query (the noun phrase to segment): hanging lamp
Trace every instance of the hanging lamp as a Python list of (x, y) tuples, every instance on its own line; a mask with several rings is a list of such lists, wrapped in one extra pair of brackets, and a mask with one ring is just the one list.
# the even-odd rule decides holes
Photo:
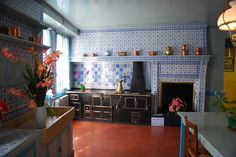
[(218, 28), (223, 31), (228, 31), (230, 32), (231, 40), (232, 43), (235, 47), (236, 45), (236, 34), (232, 34), (233, 31), (236, 31), (236, 0), (232, 0), (230, 1), (229, 2), (230, 8), (225, 10), (219, 17), (217, 23)]

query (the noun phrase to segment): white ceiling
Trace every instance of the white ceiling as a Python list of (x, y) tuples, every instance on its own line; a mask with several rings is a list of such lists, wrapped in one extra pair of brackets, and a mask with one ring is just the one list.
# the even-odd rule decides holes
[[(47, 3), (60, 13), (78, 28), (83, 30), (92, 29), (116, 28), (129, 27), (140, 27), (148, 25), (157, 24), (172, 24), (195, 23), (206, 23), (209, 16), (209, 3), (219, 3), (222, 9), (227, 3), (222, 0), (45, 0)], [(217, 13), (212, 14), (219, 14), (214, 16), (214, 20), (218, 17), (221, 12), (218, 8)]]

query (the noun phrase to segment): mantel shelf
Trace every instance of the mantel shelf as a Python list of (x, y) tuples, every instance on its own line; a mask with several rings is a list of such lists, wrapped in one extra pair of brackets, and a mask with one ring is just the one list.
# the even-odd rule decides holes
[(0, 39), (7, 41), (14, 42), (20, 44), (28, 45), (29, 46), (33, 46), (37, 48), (48, 49), (51, 47), (44, 45), (30, 41), (28, 41), (28, 40), (15, 37), (0, 33)]
[(86, 57), (72, 57), (70, 58), (70, 62), (104, 62), (102, 61), (109, 62), (158, 62), (175, 61), (208, 61), (210, 56), (211, 55), (202, 55), (198, 56), (194, 55), (180, 56), (182, 55), (172, 55), (168, 56), (164, 55), (159, 55), (155, 56), (104, 56)]

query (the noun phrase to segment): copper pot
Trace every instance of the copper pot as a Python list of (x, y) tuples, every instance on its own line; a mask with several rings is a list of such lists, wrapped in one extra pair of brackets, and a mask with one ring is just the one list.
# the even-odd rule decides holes
[(202, 48), (199, 47), (195, 49), (195, 55), (202, 55)]
[(181, 48), (180, 52), (182, 56), (183, 55), (188, 55), (189, 53), (189, 51), (187, 45), (182, 45)]
[(21, 35), (20, 28), (15, 26), (10, 26), (12, 27), (8, 27), (8, 34), (11, 36), (17, 37), (21, 37)]
[(39, 43), (41, 44), (42, 42), (42, 37), (38, 36), (37, 36), (33, 38), (34, 42)]
[(135, 56), (139, 56), (140, 54), (140, 52), (138, 51), (133, 51), (133, 55)]
[(153, 56), (158, 54), (157, 53), (156, 51), (152, 51), (148, 52), (149, 54), (149, 56)]

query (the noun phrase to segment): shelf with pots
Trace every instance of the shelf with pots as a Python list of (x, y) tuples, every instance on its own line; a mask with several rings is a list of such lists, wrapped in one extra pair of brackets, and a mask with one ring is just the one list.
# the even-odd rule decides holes
[(39, 43), (33, 42), (25, 39), (12, 36), (1, 33), (0, 34), (0, 39), (3, 40), (13, 42), (20, 44), (31, 46), (33, 46), (37, 48), (47, 49), (51, 48), (49, 46), (43, 45)]
[(145, 55), (141, 55), (139, 56), (105, 56), (83, 57), (84, 56), (76, 57), (72, 57), (70, 58), (70, 62), (109, 62), (161, 62), (177, 60), (180, 61), (208, 61), (210, 56), (211, 55), (184, 55), (186, 56), (178, 55), (157, 55), (151, 56)]
[(30, 16), (23, 13), (9, 6), (3, 1), (4, 2), (0, 2), (0, 7), (1, 11), (3, 11), (9, 15), (11, 15), (19, 19), (21, 19), (32, 25), (39, 31), (41, 31), (43, 29), (47, 29), (48, 27), (44, 25), (44, 24), (39, 21), (32, 18)]

